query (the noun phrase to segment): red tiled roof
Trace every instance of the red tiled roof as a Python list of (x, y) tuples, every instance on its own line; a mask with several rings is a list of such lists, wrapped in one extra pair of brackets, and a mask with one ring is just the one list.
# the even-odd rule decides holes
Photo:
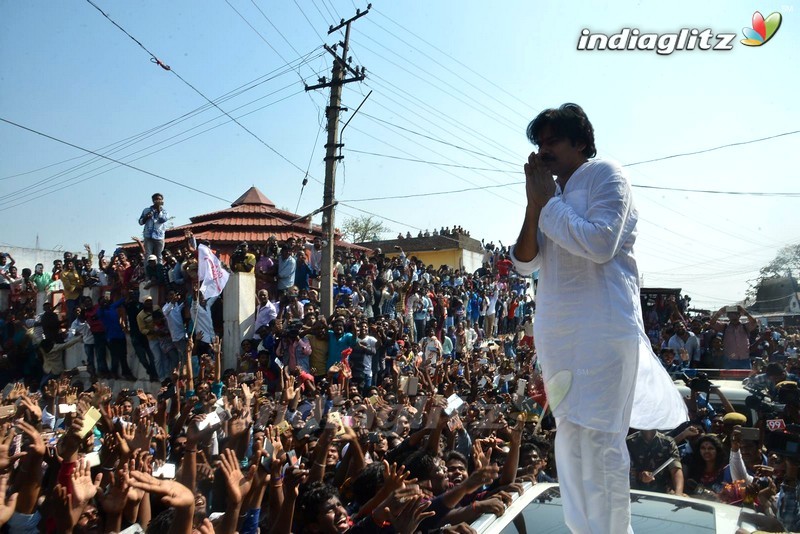
[[(281, 242), (291, 237), (302, 239), (312, 239), (317, 236), (322, 237), (322, 229), (320, 225), (308, 225), (308, 219), (292, 222), (299, 216), (290, 212), (276, 208), (274, 204), (255, 187), (251, 187), (233, 203), (231, 208), (190, 217), (190, 223), (167, 230), (165, 241), (168, 246), (184, 241), (184, 230), (191, 230), (197, 239), (207, 240), (215, 244), (237, 244), (244, 240), (250, 243), (264, 243), (272, 235)], [(337, 239), (334, 246), (365, 251), (369, 249), (356, 245)], [(134, 246), (131, 242), (124, 246)]]
[(267, 205), (274, 207), (274, 203), (269, 199), (259, 190), (254, 186), (249, 189), (235, 201), (232, 203), (232, 207), (244, 204)]

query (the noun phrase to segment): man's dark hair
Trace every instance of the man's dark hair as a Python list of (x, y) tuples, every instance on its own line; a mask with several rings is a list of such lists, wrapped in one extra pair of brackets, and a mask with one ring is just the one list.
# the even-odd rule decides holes
[(151, 196), (151, 200), (154, 201), (157, 197), (161, 197), (163, 200), (163, 195), (160, 193), (155, 193)]
[(365, 467), (356, 477), (353, 482), (352, 488), (355, 501), (360, 504), (365, 504), (376, 494), (383, 484), (384, 480), (383, 475), (383, 464), (379, 462), (373, 462)]
[(428, 452), (423, 450), (415, 452), (408, 456), (404, 462), (406, 468), (409, 473), (410, 478), (414, 478), (420, 481), (430, 480), (436, 472), (437, 467), (436, 462), (436, 457), (432, 455)]
[(775, 362), (770, 362), (765, 368), (765, 374), (768, 376), (774, 376), (772, 377), (782, 376), (784, 373), (784, 369), (779, 363)]
[(466, 457), (461, 453), (454, 450), (447, 453), (445, 457), (445, 464), (453, 460), (458, 461), (462, 463), (466, 466), (469, 466), (469, 463)]
[(594, 157), (597, 152), (595, 147), (593, 127), (584, 111), (579, 105), (572, 103), (565, 103), (557, 109), (553, 108), (544, 110), (528, 125), (526, 135), (533, 144), (539, 145), (541, 132), (546, 126), (550, 126), (552, 133), (559, 137), (567, 137), (574, 146), (582, 142), (586, 145), (582, 152), (585, 157), (590, 158)]
[(320, 482), (313, 482), (300, 494), (298, 502), (298, 508), (302, 513), (296, 515), (301, 518), (304, 524), (315, 523), (325, 504), (332, 498), (339, 498), (338, 491), (331, 485)]
[(156, 533), (160, 533), (169, 531), (172, 524), (175, 520), (175, 508), (168, 508), (152, 518), (147, 527), (147, 534)]

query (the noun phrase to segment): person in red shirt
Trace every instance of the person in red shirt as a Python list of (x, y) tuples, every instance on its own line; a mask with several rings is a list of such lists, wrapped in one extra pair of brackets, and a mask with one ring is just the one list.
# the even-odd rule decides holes
[(500, 278), (504, 278), (507, 277), (513, 264), (509, 259), (507, 255), (502, 255), (500, 260), (496, 264)]

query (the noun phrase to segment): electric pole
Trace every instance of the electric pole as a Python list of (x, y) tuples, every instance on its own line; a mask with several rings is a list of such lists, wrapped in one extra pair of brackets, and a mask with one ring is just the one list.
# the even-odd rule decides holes
[[(350, 66), (351, 59), (348, 55), (349, 41), (351, 23), (368, 13), (372, 4), (368, 4), (366, 11), (357, 10), (355, 16), (346, 21), (342, 19), (339, 25), (329, 28), (328, 35), (345, 27), (345, 39), (332, 47), (325, 45), (324, 49), (333, 56), (332, 80), (328, 81), (323, 77), (317, 85), (304, 87), (307, 91), (330, 87), (330, 102), (326, 109), (327, 129), (325, 181), (324, 186), (322, 227), (326, 242), (322, 250), (320, 299), (323, 314), (330, 316), (333, 312), (333, 280), (332, 275), (335, 238), (335, 178), (337, 162), (344, 157), (335, 153), (344, 146), (339, 141), (339, 113), (348, 109), (341, 107), (342, 86), (347, 83), (361, 81), (365, 78), (365, 70), (363, 66), (354, 68)], [(342, 49), (341, 57), (337, 52), (340, 45)]]

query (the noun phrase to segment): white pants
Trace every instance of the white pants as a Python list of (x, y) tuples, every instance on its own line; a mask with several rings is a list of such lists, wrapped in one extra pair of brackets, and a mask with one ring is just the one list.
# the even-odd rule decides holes
[(612, 534), (633, 533), (630, 523), (630, 491), (629, 474), (630, 462), (626, 441), (626, 431), (612, 433), (589, 429), (563, 419), (558, 421), (555, 443), (555, 453), (562, 504), (566, 524), (574, 534)]

